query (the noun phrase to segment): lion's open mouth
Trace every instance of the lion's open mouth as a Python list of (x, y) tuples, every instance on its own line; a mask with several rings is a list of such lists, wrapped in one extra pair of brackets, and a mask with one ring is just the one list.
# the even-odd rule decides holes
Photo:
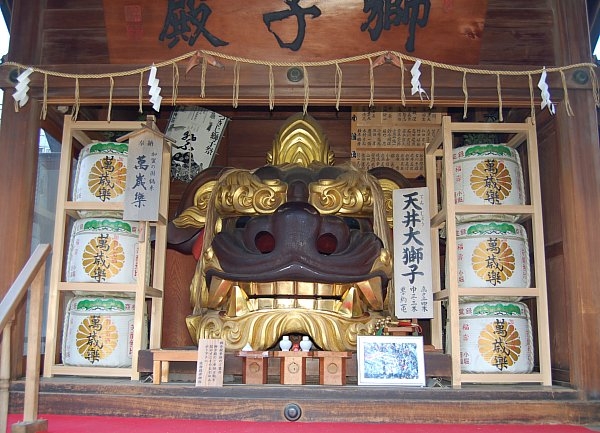
[(251, 312), (266, 310), (303, 308), (303, 309), (324, 311), (334, 313), (350, 318), (361, 317), (368, 309), (381, 310), (383, 306), (380, 276), (358, 282), (348, 283), (319, 283), (292, 281), (265, 282), (261, 283), (251, 282), (230, 281), (214, 275), (211, 279), (209, 293), (208, 308), (217, 308), (225, 306), (228, 317), (239, 317)]

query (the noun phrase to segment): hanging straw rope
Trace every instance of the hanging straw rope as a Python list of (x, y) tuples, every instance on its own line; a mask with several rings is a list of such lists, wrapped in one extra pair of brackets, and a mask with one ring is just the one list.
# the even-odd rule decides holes
[(399, 61), (400, 61), (401, 77), (401, 98), (402, 106), (405, 107), (406, 105), (405, 87), (404, 84), (404, 64), (402, 59), (400, 56)]
[(233, 71), (234, 76), (233, 81), (233, 91), (232, 104), (234, 108), (238, 108), (239, 92), (239, 79), (240, 67), (239, 62), (236, 61)]
[(435, 79), (435, 70), (433, 65), (431, 65), (431, 82), (430, 95), (431, 93), (429, 108), (432, 109), (434, 105), (434, 99)]
[(309, 80), (307, 67), (303, 66), (304, 84), (304, 98), (303, 111), (303, 115), (306, 115), (309, 102), (310, 93)]
[[(463, 76), (463, 92), (465, 92), (466, 73), (478, 75), (515, 76), (530, 76), (534, 74), (541, 74), (544, 68), (532, 70), (514, 70), (500, 71), (489, 69), (479, 69), (447, 64), (420, 59), (395, 51), (382, 51), (340, 59), (312, 62), (276, 62), (256, 60), (205, 50), (199, 50), (187, 53), (175, 58), (155, 63), (154, 66), (158, 69), (165, 66), (171, 65), (176, 69), (178, 63), (196, 56), (202, 56), (201, 98), (205, 98), (205, 79), (207, 64), (207, 57), (227, 60), (238, 63), (237, 69), (241, 63), (248, 64), (284, 67), (302, 67), (307, 73), (307, 68), (335, 65), (368, 60), (370, 65), (370, 92), (369, 105), (374, 106), (374, 91), (373, 57), (387, 56), (394, 55), (402, 62), (406, 61), (413, 62), (419, 61), (423, 64), (428, 65), (432, 68), (432, 89), (434, 84), (433, 69), (435, 67), (451, 71), (461, 72)], [(130, 70), (97, 74), (78, 74), (47, 70), (10, 61), (5, 61), (0, 66), (12, 66), (20, 69), (31, 68), (34, 72), (43, 74), (47, 77), (54, 77), (71, 78), (77, 81), (81, 79), (90, 79), (123, 77), (145, 72), (150, 70), (151, 65)], [(579, 63), (560, 67), (546, 67), (545, 69), (548, 74), (555, 72), (563, 72), (579, 68), (589, 68), (592, 79), (591, 84), (595, 102), (600, 108), (600, 96), (594, 63)], [(305, 80), (305, 103), (309, 92), (307, 82)], [(239, 88), (234, 99), (239, 103)], [(177, 91), (174, 85), (173, 101), (175, 101)], [(465, 98), (465, 112), (469, 100)], [(433, 107), (432, 98), (429, 107)], [(80, 103), (78, 95), (76, 103)], [(14, 108), (18, 111), (18, 105)]]
[(143, 72), (140, 72), (140, 78), (139, 82), (138, 91), (139, 113), (143, 113), (142, 97), (143, 89)]
[(600, 92), (599, 90), (597, 78), (595, 70), (593, 66), (590, 66), (589, 69), (591, 78), (593, 95), (596, 107), (600, 107)]
[(468, 96), (468, 91), (467, 87), (466, 76), (467, 72), (465, 70), (463, 73), (462, 88), (464, 96), (464, 106), (463, 119), (466, 119), (467, 117)]
[(206, 77), (207, 65), (207, 61), (206, 57), (203, 57), (202, 63), (201, 76), (201, 98), (205, 98), (205, 89)]
[(109, 97), (109, 101), (107, 117), (107, 122), (110, 122), (111, 120), (112, 101), (113, 99), (114, 79), (113, 77), (110, 77), (110, 84)]
[(371, 57), (368, 58), (370, 66), (369, 72), (370, 86), (370, 92), (369, 107), (372, 107), (374, 104), (374, 77), (373, 62)]
[(528, 80), (530, 96), (531, 117), (532, 123), (535, 124), (535, 109), (534, 98), (533, 83), (532, 76), (530, 73), (528, 76)]
[(574, 114), (570, 103), (567, 86), (564, 71), (561, 70), (560, 72), (563, 88), (564, 94), (564, 98), (566, 111), (568, 116), (572, 117)]
[(502, 114), (503, 108), (503, 104), (501, 90), (501, 85), (500, 76), (501, 75), (497, 74), (497, 91), (498, 95), (499, 115), (499, 121), (503, 123), (503, 112)]
[(272, 111), (274, 108), (275, 91), (274, 87), (274, 76), (273, 69), (272, 65), (269, 65), (269, 109)]
[(76, 78), (75, 93), (74, 97), (75, 99), (75, 103), (73, 108), (72, 121), (76, 121), (78, 116), (80, 103), (80, 95), (79, 90), (80, 92), (79, 85), (79, 78)]
[(173, 85), (173, 90), (172, 105), (175, 107), (178, 94), (178, 88), (180, 76), (179, 75), (179, 69), (175, 63), (173, 63), (173, 82), (172, 87)]
[(48, 79), (47, 74), (44, 74), (44, 85), (42, 109), (40, 115), (41, 120), (45, 120), (47, 115), (48, 105), (47, 95), (48, 91)]
[(335, 65), (336, 69), (335, 80), (335, 89), (336, 103), (335, 107), (339, 112), (339, 107), (340, 103), (342, 88), (342, 71), (337, 62)]
[[(19, 103), (16, 99), (13, 101), (14, 107), (15, 112), (19, 112)], [(21, 70), (21, 66), (18, 66), (17, 69), (18, 75), (20, 76), (22, 72)]]

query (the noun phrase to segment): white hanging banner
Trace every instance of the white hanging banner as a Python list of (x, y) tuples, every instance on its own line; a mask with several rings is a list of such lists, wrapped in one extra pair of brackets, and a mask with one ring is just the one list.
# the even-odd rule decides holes
[(394, 271), (395, 305), (395, 314), (398, 319), (427, 318), (433, 318), (433, 302), (430, 227), (429, 202), (429, 192), (427, 187), (398, 189), (393, 191), (393, 211)]
[(162, 166), (163, 137), (146, 128), (133, 133), (129, 137), (129, 145), (127, 165), (127, 176), (124, 203), (124, 220), (139, 221), (157, 221), (159, 215), (160, 185)]

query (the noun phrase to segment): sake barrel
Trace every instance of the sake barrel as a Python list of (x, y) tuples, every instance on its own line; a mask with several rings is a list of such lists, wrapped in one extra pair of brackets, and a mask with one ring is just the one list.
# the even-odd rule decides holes
[(456, 234), (458, 287), (507, 288), (522, 288), (529, 287), (531, 282), (529, 252), (526, 230), (522, 225), (510, 222), (496, 221), (486, 221), (457, 224)]
[(138, 223), (112, 218), (85, 218), (74, 221), (69, 242), (66, 271), (66, 281), (71, 282), (132, 284), (136, 282), (139, 247), (138, 241), (139, 231)]
[[(523, 173), (518, 153), (512, 148), (503, 144), (483, 144), (465, 146), (453, 149), (453, 167), (455, 203), (459, 205), (523, 205), (526, 201), (524, 188)], [(478, 215), (458, 215), (457, 221), (470, 221), (483, 219)], [(519, 216), (509, 215), (503, 215), (495, 219), (516, 221)]]
[[(64, 365), (81, 366), (114, 367), (130, 367), (132, 363), (134, 324), (135, 304), (133, 299), (109, 297), (74, 297), (67, 304), (63, 332), (63, 361)], [(147, 338), (143, 337), (143, 348), (147, 347)], [(141, 332), (144, 337), (146, 332)]]
[(123, 202), (126, 182), (128, 143), (96, 142), (87, 145), (82, 149), (78, 159), (73, 188), (73, 201), (98, 202)]
[(467, 373), (529, 373), (533, 370), (534, 351), (530, 315), (528, 307), (524, 303), (516, 302), (487, 301), (489, 302), (459, 303), (460, 353), (461, 371)]

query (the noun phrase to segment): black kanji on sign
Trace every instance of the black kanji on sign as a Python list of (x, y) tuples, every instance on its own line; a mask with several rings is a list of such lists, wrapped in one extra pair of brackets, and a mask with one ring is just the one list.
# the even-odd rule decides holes
[(192, 47), (200, 36), (204, 37), (215, 47), (228, 45), (229, 42), (224, 41), (215, 36), (207, 30), (206, 26), (208, 19), (212, 12), (211, 8), (202, 0), (196, 6), (196, 0), (168, 0), (168, 9), (163, 28), (159, 36), (159, 41), (169, 40), (168, 48), (173, 48), (180, 40), (184, 40)]
[[(316, 6), (312, 6), (307, 8), (303, 8), (298, 5), (299, 0), (283, 0), (290, 8), (290, 10), (286, 10), (267, 13), (263, 15), (263, 20), (269, 32), (273, 33), (281, 48), (288, 48), (294, 51), (298, 51), (301, 47), (304, 39), (306, 26), (306, 19), (305, 15), (311, 15), (313, 19), (319, 17), (321, 14), (321, 10)], [(296, 37), (292, 42), (286, 43), (271, 29), (271, 23), (275, 21), (281, 21), (292, 16), (295, 16), (297, 20), (297, 33)]]
[(413, 52), (415, 49), (415, 36), (416, 26), (423, 27), (427, 26), (431, 4), (431, 0), (364, 0), (363, 12), (369, 13), (368, 20), (361, 25), (361, 31), (368, 31), (372, 41), (377, 41), (384, 30), (390, 30), (392, 26), (408, 25), (409, 35), (406, 42), (405, 47), (408, 52)]

